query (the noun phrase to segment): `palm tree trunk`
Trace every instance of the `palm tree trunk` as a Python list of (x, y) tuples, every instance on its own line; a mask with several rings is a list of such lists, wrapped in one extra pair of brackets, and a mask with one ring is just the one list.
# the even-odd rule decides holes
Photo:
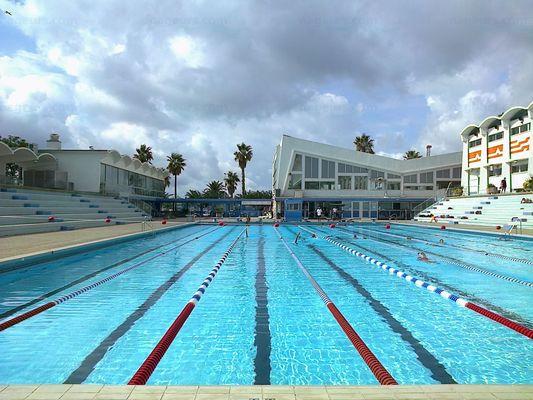
[(242, 196), (243, 198), (245, 195), (245, 168), (241, 168), (241, 173), (242, 181), (241, 179)]
[(175, 200), (173, 204), (173, 209), (174, 213), (176, 212), (176, 208), (177, 190), (177, 175), (174, 175), (175, 179), (174, 186), (174, 198)]

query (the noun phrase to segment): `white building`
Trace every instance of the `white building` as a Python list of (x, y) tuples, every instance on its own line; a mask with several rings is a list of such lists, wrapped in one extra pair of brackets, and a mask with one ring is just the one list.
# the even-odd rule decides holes
[(398, 218), (410, 218), (414, 207), (429, 198), (436, 197), (440, 190), (460, 185), (461, 175), (461, 152), (438, 155), (409, 160), (401, 160), (296, 138), (284, 135), (280, 143), (276, 148), (273, 161), (273, 190), (277, 212), (289, 219), (308, 218), (316, 218), (316, 210), (319, 206), (327, 213), (334, 208), (345, 218), (372, 217), (388, 218), (390, 215)]
[(461, 137), (463, 143), (462, 184), (467, 194), (484, 194), (490, 191), (489, 184), (499, 188), (504, 177), (507, 182), (507, 192), (522, 188), (525, 180), (533, 175), (531, 167), (533, 160), (533, 151), (531, 147), (532, 135), (531, 125), (533, 112), (533, 101), (528, 107), (512, 107), (499, 116), (491, 116), (486, 118), (478, 125), (469, 125), (462, 130)]
[[(47, 148), (37, 151), (27, 148), (12, 149), (0, 141), (0, 183), (9, 184), (17, 184), (25, 186), (126, 196), (132, 194), (156, 197), (162, 197), (165, 191), (164, 180), (168, 173), (165, 169), (157, 168), (147, 163), (143, 163), (126, 155), (122, 155), (115, 150), (73, 149), (62, 149), (58, 134), (52, 134), (47, 142)], [(8, 163), (15, 163), (22, 171), (22, 180), (13, 183), (5, 174)]]

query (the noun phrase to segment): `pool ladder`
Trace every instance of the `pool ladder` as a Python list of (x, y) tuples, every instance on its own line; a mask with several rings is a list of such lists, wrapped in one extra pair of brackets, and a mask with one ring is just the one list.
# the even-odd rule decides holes
[(154, 228), (152, 219), (145, 216), (143, 222), (142, 220), (141, 226), (142, 232), (151, 231), (153, 236), (155, 236), (155, 230)]

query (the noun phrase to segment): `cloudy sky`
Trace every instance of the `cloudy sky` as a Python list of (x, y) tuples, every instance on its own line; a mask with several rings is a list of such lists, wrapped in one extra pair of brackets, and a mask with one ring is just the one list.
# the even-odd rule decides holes
[(354, 137), (363, 132), (374, 137), (377, 152), (397, 156), (411, 148), (421, 151), (431, 142), (435, 153), (460, 150), (459, 131), (467, 124), (517, 105), (528, 105), (533, 99), (533, 20), (530, 0), (386, 1), (267, 1), (182, 1), (40, 0), (12, 1), (0, 0), (0, 8), (13, 14), (0, 14), (0, 135), (16, 134), (42, 145), (51, 131), (60, 133), (65, 148), (113, 148), (130, 155), (141, 142), (153, 147), (157, 165), (163, 166), (166, 154), (180, 151), (189, 163), (180, 180), (182, 190), (203, 187), (208, 180), (221, 179), (225, 171), (238, 169), (233, 159), (234, 144), (244, 141), (254, 147), (255, 156), (248, 169), (249, 189), (269, 188), (273, 149), (283, 133), (350, 148)]

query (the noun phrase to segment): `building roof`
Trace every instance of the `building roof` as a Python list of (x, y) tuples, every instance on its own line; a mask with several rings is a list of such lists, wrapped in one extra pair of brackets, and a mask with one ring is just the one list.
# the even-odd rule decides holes
[(464, 142), (469, 138), (468, 137), (474, 128), (488, 129), (494, 127), (499, 126), (502, 121), (511, 121), (527, 115), (528, 111), (533, 111), (533, 101), (527, 107), (517, 106), (510, 107), (510, 108), (501, 114), (497, 116), (490, 116), (484, 119), (479, 125), (473, 124), (468, 125), (462, 130), (460, 134)]
[(295, 152), (299, 150), (308, 154), (313, 154), (323, 158), (357, 164), (365, 167), (391, 171), (402, 173), (414, 172), (426, 169), (431, 169), (441, 167), (448, 167), (451, 165), (461, 165), (462, 152), (456, 152), (408, 160), (402, 160), (380, 155), (366, 153), (341, 147), (293, 137), (288, 135), (283, 135), (281, 143), (281, 149), (291, 147)]

